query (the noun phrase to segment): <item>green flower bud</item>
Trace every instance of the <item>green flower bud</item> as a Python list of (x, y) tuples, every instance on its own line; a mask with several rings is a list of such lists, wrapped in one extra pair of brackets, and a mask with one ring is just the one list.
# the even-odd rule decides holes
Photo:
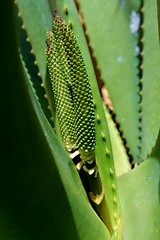
[(65, 143), (66, 148), (70, 151), (74, 149), (78, 149), (80, 153), (83, 160), (89, 161), (94, 155), (94, 151), (96, 142), (95, 133), (95, 120), (93, 99), (88, 75), (83, 57), (80, 50), (79, 45), (77, 41), (73, 31), (69, 25), (61, 18), (55, 13), (53, 24), (53, 33), (49, 30), (46, 35), (46, 58), (47, 60), (49, 73), (52, 85), (58, 119), (63, 142)]

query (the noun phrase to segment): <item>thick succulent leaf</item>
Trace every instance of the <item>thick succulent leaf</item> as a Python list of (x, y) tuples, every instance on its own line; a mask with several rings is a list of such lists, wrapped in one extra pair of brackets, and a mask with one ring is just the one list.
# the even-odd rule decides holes
[(89, 1), (79, 0), (80, 8), (86, 29), (86, 33), (89, 39), (89, 43), (92, 49), (94, 56), (97, 61), (97, 65), (101, 73), (101, 77), (105, 84), (105, 85), (109, 92), (110, 97), (112, 101), (117, 118), (123, 132), (129, 148), (136, 161), (138, 153), (138, 137), (139, 133), (138, 128), (138, 79), (136, 67), (138, 63), (138, 60), (136, 56), (136, 43), (137, 39), (136, 28), (131, 30), (131, 21), (130, 16), (138, 9), (139, 1), (118, 1), (120, 0), (112, 1), (102, 0), (101, 2), (93, 0), (91, 5)]
[(13, 20), (11, 17), (12, 13), (10, 9), (11, 1), (6, 1), (6, 17), (3, 22), (10, 22), (10, 31), (5, 31), (4, 41), (7, 45), (7, 51), (2, 51), (3, 61), (2, 70), (7, 70), (5, 74), (5, 81), (2, 82), (3, 91), (1, 95), (3, 104), (3, 119), (1, 133), (3, 144), (1, 153), (0, 170), (0, 226), (1, 224), (0, 235), (0, 239), (85, 239), (97, 239), (97, 236), (105, 240), (110, 238), (108, 233), (105, 227), (90, 206), (89, 202), (86, 195), (74, 166), (63, 149), (47, 120), (41, 108), (28, 76), (23, 65), (21, 65), (19, 60), (13, 33)]
[[(49, 184), (51, 189), (48, 190), (49, 194), (53, 194), (54, 198), (52, 199), (47, 199), (47, 202), (52, 202), (52, 206), (50, 206), (52, 210), (53, 208), (55, 220), (53, 217), (52, 224), (56, 222), (56, 226), (60, 226), (60, 228), (63, 228), (64, 234), (58, 231), (56, 232), (52, 231), (52, 236), (57, 236), (58, 239), (76, 239), (74, 238), (83, 239), (87, 239), (91, 237), (96, 240), (97, 235), (101, 234), (102, 239), (109, 239), (109, 235), (105, 227), (97, 216), (91, 208), (87, 197), (82, 186), (76, 170), (73, 163), (71, 161), (67, 156), (62, 146), (59, 142), (50, 126), (43, 113), (39, 108), (40, 106), (34, 98), (32, 90), (30, 88), (30, 92), (32, 100), (37, 113), (39, 122), (43, 131), (44, 136), (52, 155), (52, 160), (51, 162), (53, 166), (50, 166), (53, 172), (55, 178), (53, 182)], [(60, 190), (59, 185), (61, 183), (63, 187), (57, 197), (57, 189)], [(96, 227), (96, 231), (91, 233), (92, 226)], [(74, 224), (70, 222), (66, 226), (66, 222), (70, 220), (74, 221)], [(70, 212), (66, 212), (66, 208), (69, 208)], [(90, 231), (87, 231), (86, 226), (90, 226), (88, 229)], [(58, 182), (57, 187), (54, 183)], [(57, 171), (55, 171), (55, 165), (56, 165)], [(47, 162), (46, 156), (44, 161)], [(61, 207), (64, 206), (64, 209)], [(48, 175), (47, 173), (44, 175)], [(63, 196), (65, 193), (65, 197)], [(59, 210), (59, 206), (61, 206)]]
[[(32, 0), (28, 1), (24, 0), (19, 0), (15, 1), (18, 8), (18, 15), (22, 20), (22, 28), (26, 33), (26, 39), (31, 45), (31, 52), (30, 57), (28, 52), (24, 52), (26, 53), (24, 54), (28, 54), (29, 63), (30, 65), (31, 54), (35, 57), (35, 61), (34, 63), (38, 66), (37, 73), (41, 78), (40, 80), (39, 78), (39, 86), (42, 83), (43, 86), (50, 86), (46, 89), (51, 89), (47, 69), (47, 64), (45, 55), (46, 43), (46, 32), (47, 30), (52, 28), (52, 14), (53, 10), (51, 9), (48, 1), (42, 1), (44, 0), (36, 1)], [(49, 103), (51, 107), (52, 111), (52, 120), (55, 121), (55, 107), (53, 102), (52, 93), (52, 92), (48, 90), (46, 95), (51, 97), (49, 98), (52, 99)], [(26, 51), (26, 47), (24, 42), (21, 43), (23, 49), (24, 47)], [(38, 83), (35, 84), (38, 85)]]
[(148, 154), (150, 154), (151, 150), (155, 144), (158, 134), (160, 126), (160, 116), (159, 112), (160, 108), (160, 66), (159, 68), (160, 60), (160, 54), (159, 37), (157, 17), (157, 1), (156, 0), (152, 1), (144, 1), (144, 27), (143, 32), (144, 30), (143, 42), (144, 40), (143, 49), (143, 61), (142, 90), (142, 142), (141, 155), (144, 160)]
[(122, 210), (122, 231), (124, 240), (143, 240), (141, 239), (150, 240), (156, 240), (160, 239), (160, 206), (159, 195), (160, 165), (160, 159), (156, 158), (157, 157), (152, 157), (147, 160), (139, 166), (133, 170), (125, 174), (118, 179), (120, 195), (121, 206)]
[(27, 39), (31, 42), (33, 50), (33, 53), (36, 57), (36, 63), (39, 67), (40, 74), (43, 80), (44, 78), (45, 80), (46, 72), (46, 66), (45, 51), (46, 43), (45, 45), (46, 35), (46, 31), (50, 28), (51, 30), (52, 24), (52, 14), (48, 1), (38, 0), (40, 1), (29, 0), (31, 1), (21, 0), (17, 0), (14, 2), (16, 2), (18, 6), (19, 15), (22, 19), (23, 21), (23, 27), (27, 33), (29, 39)]
[[(89, 76), (92, 81), (91, 84), (93, 89), (97, 88), (96, 82), (93, 69), (90, 58), (82, 27), (81, 27), (75, 6), (72, 1), (50, 1), (52, 12), (56, 8), (60, 16), (64, 18), (67, 22), (71, 21), (73, 25), (73, 30), (76, 36), (82, 51), (82, 55), (84, 56), (87, 69)], [(31, 36), (34, 34), (38, 41), (43, 41), (44, 44), (43, 37), (41, 40), (37, 37), (42, 35), (38, 34), (36, 26), (31, 27), (30, 22), (31, 20), (33, 23), (33, 19), (28, 21), (28, 15), (32, 7), (32, 11), (36, 19), (36, 10), (38, 6), (38, 12), (37, 17), (39, 16), (41, 11), (43, 12), (43, 3), (41, 6), (39, 3), (35, 3), (31, 0), (28, 5), (25, 1), (20, 1), (22, 2), (18, 2), (19, 11), (20, 11), (24, 25), (31, 43), (36, 59), (38, 65), (40, 69), (41, 67), (38, 62), (42, 59), (39, 57), (43, 54), (37, 55), (34, 49), (37, 47), (37, 51), (41, 51), (42, 53), (43, 47), (38, 49), (38, 45), (34, 44), (35, 40), (33, 42)], [(114, 180), (114, 177), (112, 181), (106, 181), (106, 174), (103, 174), (103, 179), (107, 193), (110, 196), (108, 202), (109, 207), (111, 210), (112, 222), (116, 222), (113, 218), (113, 204), (114, 206), (113, 200), (115, 193), (111, 189), (111, 185)], [(110, 150), (110, 154), (112, 154), (111, 151), (110, 141), (107, 141), (107, 145), (102, 139), (102, 133), (101, 126), (99, 126), (99, 135), (100, 142), (103, 142), (104, 148), (103, 146), (104, 158), (106, 159), (106, 146)], [(112, 155), (111, 156), (111, 160), (106, 161), (106, 165), (105, 172), (109, 173), (109, 169), (111, 168), (114, 176), (114, 168), (113, 164)], [(45, 26), (46, 20), (44, 22), (45, 14), (43, 17), (39, 17), (39, 23), (41, 26), (41, 34), (42, 34), (44, 27), (45, 31), (49, 28)], [(99, 104), (101, 102), (98, 90), (95, 93), (94, 99), (99, 100)], [(97, 158), (103, 160), (101, 157), (101, 150), (97, 147)], [(100, 106), (100, 111), (102, 115), (102, 120), (105, 118), (102, 106)], [(50, 104), (52, 105), (52, 101), (50, 99), (51, 94), (48, 94), (48, 88), (46, 88)], [(102, 132), (107, 132), (107, 128), (106, 124), (104, 120), (103, 127), (105, 130)], [(69, 16), (66, 12), (66, 4), (69, 10)], [(104, 172), (103, 167), (99, 170)], [(51, 21), (47, 24), (52, 24), (52, 19)], [(40, 75), (43, 77), (43, 74)], [(39, 5), (37, 6), (35, 4)], [(44, 81), (44, 79), (41, 80)], [(40, 71), (41, 73), (41, 68)]]
[(115, 124), (112, 119), (108, 112), (106, 112), (106, 116), (109, 129), (110, 137), (111, 137), (111, 141), (113, 152), (114, 161), (115, 165), (116, 175), (117, 177), (131, 170), (131, 167), (129, 163), (128, 157), (121, 138), (115, 125)]

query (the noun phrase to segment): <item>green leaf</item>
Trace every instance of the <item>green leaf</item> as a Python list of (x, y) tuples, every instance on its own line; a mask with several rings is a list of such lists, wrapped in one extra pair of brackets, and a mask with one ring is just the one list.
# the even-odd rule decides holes
[(160, 70), (159, 65), (160, 57), (159, 34), (158, 30), (157, 13), (157, 1), (155, 0), (151, 2), (149, 1), (144, 1), (144, 30), (143, 28), (144, 33), (143, 40), (144, 41), (143, 48), (143, 66), (142, 71), (143, 69), (142, 82), (142, 138), (141, 157), (146, 160), (147, 155), (150, 154), (152, 149), (155, 144), (158, 134), (160, 126), (160, 116), (159, 112), (160, 106)]
[(5, 79), (2, 83), (3, 90), (1, 95), (1, 99), (3, 114), (1, 134), (3, 141), (0, 165), (0, 226), (1, 224), (0, 235), (0, 239), (24, 239), (28, 240), (43, 239), (87, 239), (97, 239), (97, 236), (103, 240), (110, 239), (109, 233), (104, 225), (91, 207), (73, 163), (69, 159), (46, 118), (42, 110), (35, 93), (26, 70), (19, 60), (15, 38), (13, 31), (13, 21), (11, 9), (11, 1), (6, 2), (6, 15), (3, 20), (10, 23), (10, 31), (4, 31), (5, 33), (3, 40), (7, 45), (7, 51), (2, 49), (3, 63), (0, 70), (5, 70)]
[(97, 62), (97, 66), (100, 71), (102, 80), (104, 81), (105, 85), (109, 92), (117, 118), (132, 155), (134, 156), (134, 160), (136, 161), (138, 153), (138, 138), (139, 134), (138, 125), (138, 77), (136, 67), (138, 64), (138, 60), (136, 56), (136, 47), (137, 35), (131, 33), (130, 26), (130, 16), (132, 11), (136, 11), (139, 6), (139, 1), (108, 1), (104, 0), (100, 2), (93, 0), (91, 5), (89, 1), (79, 0), (80, 8), (84, 22), (87, 36), (95, 58)]
[(111, 116), (106, 111), (107, 124), (108, 122), (109, 131), (111, 139), (112, 146), (113, 152), (114, 162), (115, 166), (116, 174), (117, 177), (131, 170), (131, 166), (130, 166), (127, 154), (119, 134), (117, 129), (116, 128), (115, 124), (111, 118)]
[(122, 227), (123, 225), (122, 231), (124, 240), (143, 240), (141, 239), (150, 240), (156, 240), (160, 239), (160, 213), (159, 190), (160, 168), (160, 159), (152, 157), (133, 170), (125, 174), (118, 179), (120, 196), (121, 203), (122, 217)]
[[(97, 234), (101, 236), (102, 239), (109, 239), (109, 235), (105, 227), (90, 206), (90, 204), (84, 190), (74, 165), (68, 157), (65, 152), (62, 146), (56, 137), (54, 132), (45, 117), (37, 101), (33, 94), (33, 90), (29, 86), (29, 80), (28, 83), (28, 87), (30, 91), (31, 98), (40, 124), (43, 131), (43, 138), (45, 135), (45, 140), (49, 149), (46, 153), (53, 155), (50, 160), (46, 158), (42, 160), (48, 165), (49, 163), (51, 164), (49, 168), (54, 175), (54, 180), (48, 179), (49, 183), (48, 184), (49, 189), (48, 190), (49, 199), (46, 199), (46, 204), (50, 203), (49, 207), (48, 211), (55, 211), (51, 213), (53, 218), (51, 224), (55, 225), (57, 229), (56, 228), (54, 232), (51, 228), (50, 237), (55, 237), (59, 239), (86, 239), (86, 240), (90, 237), (96, 239)], [(43, 182), (45, 189), (45, 193), (42, 192), (40, 196), (35, 196), (36, 199), (44, 197), (44, 195), (42, 194), (46, 194), (46, 183)], [(94, 225), (95, 232), (91, 231), (91, 230)], [(85, 227), (90, 225), (87, 231)], [(63, 228), (63, 235), (60, 229)], [(47, 171), (44, 176), (48, 175)], [(40, 150), (38, 154), (42, 154)], [(45, 174), (43, 170), (41, 174)], [(60, 188), (59, 184), (62, 184), (61, 188)], [(52, 198), (49, 198), (51, 194)], [(68, 221), (68, 224), (65, 223)], [(48, 176), (51, 178), (52, 176)], [(41, 218), (43, 219), (43, 215)]]
[(50, 28), (51, 30), (52, 26), (52, 12), (49, 5), (48, 1), (38, 0), (40, 1), (34, 0), (28, 0), (30, 1), (22, 0), (17, 0), (15, 1), (18, 7), (18, 15), (22, 18), (24, 31), (25, 30), (26, 31), (29, 38), (30, 39), (28, 39), (32, 46), (33, 52), (33, 53), (36, 57), (36, 64), (38, 65), (41, 78), (44, 80), (46, 76), (46, 63), (45, 52), (46, 42), (45, 44), (46, 36), (46, 31)]
[[(6, 183), (1, 190), (1, 207), (1, 220), (6, 226), (6, 233), (3, 232), (5, 229), (1, 229), (2, 234), (11, 238), (22, 239), (34, 239), (38, 238), (49, 239), (87, 239), (91, 237), (96, 240), (98, 234), (103, 239), (109, 239), (109, 235), (105, 227), (90, 206), (89, 202), (82, 186), (80, 180), (73, 164), (68, 158), (45, 117), (42, 111), (28, 78), (25, 76), (26, 83), (23, 82), (23, 88), (18, 87), (19, 92), (17, 101), (22, 102), (17, 112), (13, 107), (16, 118), (9, 129), (12, 134), (10, 138), (10, 142), (12, 146), (9, 157), (5, 158), (5, 161), (1, 162), (1, 182)], [(25, 80), (21, 75), (20, 81)], [(13, 104), (17, 100), (14, 98)], [(94, 227), (95, 231), (91, 231)]]
[[(35, 56), (35, 60), (34, 64), (38, 66), (37, 73), (41, 78), (37, 84), (41, 84), (42, 81), (42, 86), (47, 86), (46, 90), (47, 89), (51, 89), (47, 69), (47, 64), (45, 55), (46, 43), (46, 32), (47, 30), (52, 28), (52, 9), (51, 9), (48, 1), (44, 1), (42, 0), (38, 1), (30, 0), (29, 1), (23, 0), (18, 0), (14, 2), (16, 2), (18, 10), (18, 15), (21, 19), (22, 20), (22, 24), (21, 28), (25, 31), (27, 35), (27, 39), (26, 39), (31, 45), (31, 53), (32, 54), (28, 53), (29, 57), (29, 63), (31, 63), (31, 57)], [(52, 113), (52, 120), (55, 121), (55, 105), (54, 107), (52, 92), (48, 90), (46, 94), (51, 100), (49, 103), (50, 107), (51, 105)], [(22, 47), (26, 49), (24, 42), (22, 42)], [(33, 69), (36, 66), (32, 66)], [(18, 30), (21, 31), (21, 29)]]

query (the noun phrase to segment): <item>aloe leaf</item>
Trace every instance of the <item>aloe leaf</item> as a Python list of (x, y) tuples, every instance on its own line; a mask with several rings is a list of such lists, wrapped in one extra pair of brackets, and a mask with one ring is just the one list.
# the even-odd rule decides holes
[(115, 166), (116, 174), (117, 177), (131, 170), (131, 167), (129, 163), (128, 157), (126, 151), (122, 142), (122, 140), (116, 127), (115, 124), (112, 119), (108, 112), (106, 112), (106, 116), (109, 130), (113, 152), (114, 162)]
[[(38, 66), (38, 70), (37, 74), (41, 77), (39, 84), (40, 85), (42, 81), (42, 86), (49, 86), (47, 89), (49, 89), (50, 84), (47, 69), (47, 64), (45, 55), (46, 43), (45, 44), (46, 38), (46, 32), (47, 30), (52, 28), (52, 9), (51, 9), (48, 1), (42, 1), (44, 0), (37, 1), (33, 1), (17, 0), (15, 2), (18, 8), (18, 15), (22, 20), (22, 24), (21, 28), (26, 32), (27, 37), (26, 41), (28, 41), (31, 45), (31, 53), (35, 58), (35, 62), (34, 63)], [(53, 123), (55, 120), (55, 113), (53, 100), (51, 91), (47, 90), (46, 96), (49, 96), (51, 100), (52, 99), (49, 103), (51, 107), (52, 111), (52, 117)], [(24, 44), (22, 41), (22, 48)], [(29, 60), (31, 57), (31, 55), (30, 56)]]
[[(88, 239), (88, 237), (93, 237), (91, 238), (96, 239), (97, 234), (101, 236), (103, 240), (104, 239), (109, 239), (109, 235), (105, 227), (101, 221), (91, 208), (87, 197), (82, 186), (77, 172), (73, 164), (66, 154), (62, 146), (56, 137), (54, 132), (45, 117), (36, 99), (37, 98), (33, 96), (34, 92), (30, 87), (30, 93), (37, 116), (47, 143), (48, 147), (51, 152), (52, 156), (51, 162), (53, 166), (50, 166), (54, 174), (55, 179), (53, 184), (49, 183), (51, 188), (48, 194), (53, 194), (54, 198), (50, 199), (47, 199), (47, 202), (52, 202), (52, 207), (50, 206), (54, 211), (52, 223), (53, 225), (55, 224), (64, 230), (64, 235), (59, 230), (54, 232), (53, 228), (50, 234), (55, 237), (56, 236), (60, 239), (70, 239), (74, 238), (81, 239)], [(85, 226), (92, 226), (96, 227), (96, 231), (91, 233), (91, 227), (88, 232)], [(56, 196), (57, 190), (61, 182), (63, 187), (58, 196)], [(74, 224), (70, 222), (67, 226), (65, 222), (73, 220)], [(66, 209), (67, 207), (70, 210), (67, 214)], [(62, 213), (64, 218), (59, 217)], [(48, 162), (46, 158), (44, 162)], [(58, 182), (57, 186), (54, 184)], [(58, 176), (56, 178), (56, 172)], [(61, 206), (59, 210), (58, 206)], [(62, 206), (65, 208), (62, 210)], [(58, 170), (56, 171), (55, 166)], [(66, 197), (62, 196), (65, 194)], [(57, 203), (59, 205), (56, 207)], [(28, 83), (29, 86), (29, 80)]]
[(122, 227), (123, 239), (130, 240), (140, 240), (144, 239), (148, 240), (152, 239), (156, 240), (160, 239), (160, 213), (159, 190), (160, 168), (160, 158), (153, 157), (148, 159), (143, 163), (137, 167), (133, 170), (125, 174), (118, 179), (120, 195), (121, 206), (122, 210)]
[(24, 66), (20, 62), (17, 51), (15, 37), (13, 31), (13, 21), (10, 1), (6, 2), (6, 15), (3, 19), (10, 23), (10, 31), (5, 31), (4, 41), (7, 45), (7, 50), (2, 51), (3, 61), (2, 70), (7, 69), (5, 76), (5, 81), (2, 82), (3, 90), (1, 95), (3, 102), (3, 126), (1, 133), (3, 141), (3, 147), (1, 153), (2, 160), (0, 163), (0, 221), (1, 225), (0, 234), (1, 239), (87, 239), (91, 238), (96, 240), (98, 235), (102, 239), (110, 239), (109, 235), (107, 230), (90, 206), (89, 202), (74, 166), (66, 154), (46, 118), (37, 99), (36, 95)]
[(84, 0), (79, 0), (80, 9), (84, 22), (90, 46), (93, 52), (93, 54), (97, 62), (97, 66), (100, 71), (102, 80), (103, 80), (108, 91), (119, 123), (131, 153), (136, 161), (138, 153), (138, 138), (139, 134), (138, 125), (138, 77), (136, 67), (138, 63), (138, 60), (136, 56), (136, 45), (137, 37), (136, 32), (131, 33), (131, 21), (130, 17), (132, 13), (136, 13), (139, 3), (138, 1), (108, 1), (104, 0), (100, 3), (97, 1), (92, 1), (92, 4)]
[(151, 1), (153, 2), (147, 1), (144, 2), (144, 25), (143, 32), (144, 30), (143, 41), (143, 64), (142, 68), (143, 72), (142, 79), (142, 132), (142, 138), (141, 157), (146, 160), (147, 155), (150, 154), (152, 149), (155, 144), (158, 134), (160, 126), (160, 117), (159, 113), (160, 105), (160, 70), (159, 66), (160, 56), (159, 37), (157, 17), (157, 1)]
[[(26, 78), (27, 83), (24, 87), (29, 92), (29, 96), (26, 96), (22, 88), (20, 89), (22, 94), (27, 98), (28, 97), (30, 112), (27, 105), (23, 104), (23, 109), (25, 109), (25, 114), (20, 112), (23, 118), (19, 123), (21, 127), (17, 133), (18, 137), (22, 138), (21, 134), (25, 135), (25, 140), (19, 145), (13, 145), (14, 149), (13, 155), (10, 160), (10, 167), (7, 176), (1, 173), (1, 177), (5, 180), (8, 194), (4, 191), (2, 192), (3, 198), (1, 198), (2, 214), (4, 218), (4, 213), (9, 215), (6, 221), (15, 229), (10, 236), (20, 240), (25, 236), (26, 239), (34, 239), (38, 238), (51, 239), (88, 239), (91, 235), (94, 240), (98, 234), (103, 239), (110, 239), (106, 229), (94, 212), (91, 208), (76, 171), (72, 163), (68, 158), (45, 117), (38, 103), (37, 99), (28, 79)], [(14, 179), (10, 188), (6, 177)], [(91, 231), (86, 229), (89, 225), (94, 226), (95, 232)], [(3, 172), (6, 167), (5, 163), (1, 169)], [(25, 224), (21, 226), (20, 220)], [(19, 148), (21, 151), (18, 155)], [(14, 170), (13, 163), (16, 169)], [(20, 98), (22, 104), (22, 98)], [(15, 171), (17, 172), (15, 177)], [(11, 206), (13, 199), (14, 201)]]
[(28, 0), (30, 1), (21, 0), (17, 0), (15, 1), (18, 6), (19, 16), (22, 18), (23, 22), (23, 27), (27, 33), (28, 36), (32, 46), (34, 55), (36, 56), (36, 61), (39, 68), (40, 74), (43, 80), (44, 78), (45, 80), (46, 73), (46, 69), (45, 48), (45, 40), (46, 32), (52, 25), (52, 16), (51, 9), (50, 9), (48, 1), (44, 1), (42, 0), (38, 1)]

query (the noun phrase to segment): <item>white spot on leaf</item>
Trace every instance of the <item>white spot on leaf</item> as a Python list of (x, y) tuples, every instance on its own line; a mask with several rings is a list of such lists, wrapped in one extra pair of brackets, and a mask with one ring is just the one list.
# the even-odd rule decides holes
[(131, 33), (136, 34), (138, 32), (140, 25), (140, 14), (133, 10), (130, 15), (130, 27)]
[(120, 56), (118, 58), (117, 56), (117, 61), (120, 62), (124, 62), (125, 61), (124, 57)]

